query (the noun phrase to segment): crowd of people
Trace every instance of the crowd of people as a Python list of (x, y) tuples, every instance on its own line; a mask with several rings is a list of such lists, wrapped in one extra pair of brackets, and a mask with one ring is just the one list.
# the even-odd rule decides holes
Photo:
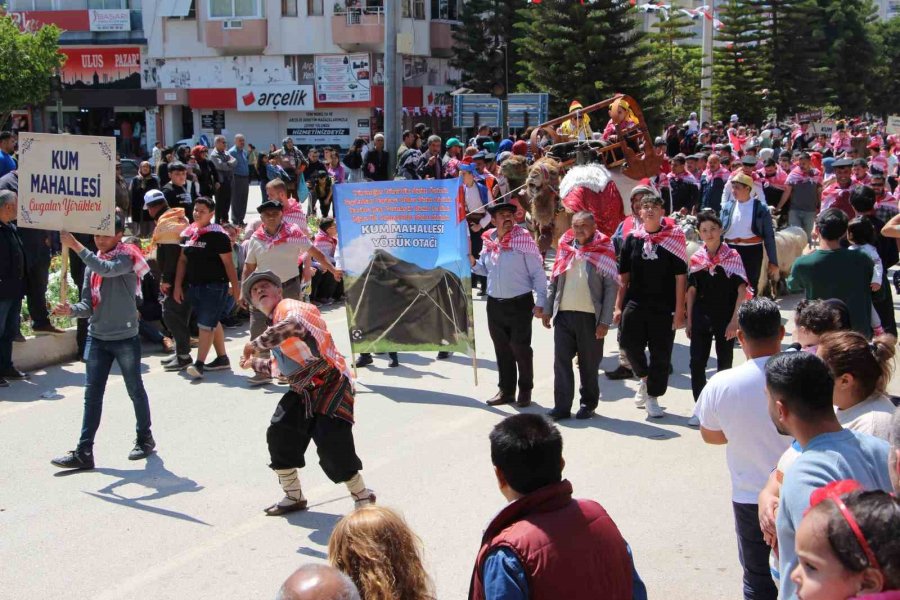
[[(563, 478), (562, 435), (556, 424), (574, 416), (576, 357), (580, 380), (575, 419), (593, 419), (602, 393), (598, 375), (606, 336), (617, 327), (620, 364), (606, 377), (638, 380), (634, 403), (653, 419), (666, 415), (659, 402), (668, 390), (676, 330), (684, 328), (690, 340), (690, 376), (695, 408), (691, 421), (707, 444), (725, 444), (745, 598), (900, 598), (900, 502), (887, 492), (900, 488), (900, 415), (886, 389), (892, 374), (897, 331), (888, 271), (898, 263), (900, 228), (897, 194), (900, 138), (882, 136), (878, 123), (840, 123), (831, 140), (810, 132), (808, 122), (758, 129), (738, 122), (702, 124), (693, 116), (654, 141), (661, 172), (636, 184), (628, 195), (631, 212), (610, 237), (599, 230), (595, 213), (579, 211), (559, 240), (550, 272), (524, 216), (524, 192), (501, 169), (506, 160), (535, 161), (545, 148), (483, 128), (470, 140), (442, 139), (423, 125), (404, 133), (392, 174), (383, 135), (357, 140), (343, 156), (334, 148), (300, 150), (290, 138), (263, 155), (237, 134), (231, 147), (218, 135), (213, 147), (157, 148), (132, 182), (118, 182), (115, 236), (40, 233), (15, 227), (17, 180), (9, 137), (0, 133), (0, 199), (0, 386), (27, 376), (12, 365), (12, 342), (19, 332), (19, 307), (27, 290), (34, 331), (55, 333), (49, 314), (79, 319), (79, 354), (86, 363), (85, 409), (77, 448), (52, 460), (60, 468), (91, 469), (106, 382), (113, 362), (118, 363), (135, 410), (136, 438), (128, 459), (141, 460), (154, 451), (149, 401), (140, 376), (141, 337), (171, 353), (162, 368), (201, 380), (210, 371), (231, 369), (223, 329), (245, 314), (251, 334), (239, 360), (251, 387), (277, 381), (287, 386), (266, 433), (271, 463), (285, 497), (264, 510), (273, 517), (308, 508), (299, 477), (310, 440), (316, 443), (323, 470), (333, 482), (346, 484), (357, 509), (337, 524), (329, 544), (330, 567), (304, 566), (283, 584), (280, 598), (434, 598), (434, 588), (422, 564), (421, 544), (398, 512), (375, 505), (375, 494), (364, 482), (353, 438), (353, 377), (317, 308), (341, 299), (342, 279), (335, 218), (331, 216), (335, 184), (394, 179), (459, 179), (458, 201), (469, 230), (474, 293), (486, 297), (487, 324), (497, 361), (498, 391), (486, 404), (531, 406), (534, 381), (533, 321), (553, 329), (554, 403), (546, 417), (532, 412), (506, 417), (490, 434), (490, 452), (500, 490), (508, 503), (487, 527), (473, 567), (469, 598), (646, 598), (625, 537), (599, 503), (573, 498), (573, 485)], [(782, 225), (802, 228), (811, 246), (793, 265), (787, 286), (806, 295), (795, 312), (793, 345), (785, 349), (779, 306), (756, 291), (763, 269), (778, 277), (776, 231)], [(48, 310), (38, 281), (56, 243), (70, 255), (80, 301)], [(694, 215), (701, 245), (692, 255), (672, 214)], [(571, 139), (608, 138), (617, 128), (595, 135), (580, 117), (559, 129)], [(258, 218), (246, 223), (248, 188), (255, 179), (263, 189)], [(718, 373), (707, 381), (707, 367), (714, 343)], [(736, 342), (748, 360), (733, 369)], [(371, 356), (361, 355), (356, 366), (371, 364)]]

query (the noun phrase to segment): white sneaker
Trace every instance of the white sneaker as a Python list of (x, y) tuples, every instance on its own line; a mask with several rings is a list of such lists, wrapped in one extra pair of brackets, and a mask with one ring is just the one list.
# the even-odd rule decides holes
[(641, 379), (639, 385), (638, 391), (636, 393), (634, 398), (635, 406), (638, 408), (644, 408), (648, 397), (647, 388), (647, 384), (646, 379)]
[(687, 423), (689, 426), (694, 427), (700, 427), (700, 421), (699, 419), (696, 415), (692, 415), (689, 419)]
[(653, 397), (648, 395), (646, 401), (646, 409), (649, 417), (654, 418), (660, 418), (664, 416), (664, 411), (660, 408), (656, 397)]

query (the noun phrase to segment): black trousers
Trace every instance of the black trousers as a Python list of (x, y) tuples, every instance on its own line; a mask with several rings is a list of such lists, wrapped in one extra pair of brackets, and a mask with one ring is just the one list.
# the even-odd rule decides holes
[(520, 391), (532, 390), (533, 386), (533, 354), (531, 342), (534, 301), (532, 295), (528, 293), (511, 299), (499, 299), (488, 297), (487, 312), (489, 332), (494, 346), (499, 376), (499, 388), (504, 394), (515, 395), (518, 370), (518, 387)]
[(600, 393), (598, 379), (598, 372), (603, 353), (604, 341), (596, 339), (596, 319), (593, 313), (570, 311), (559, 311), (554, 319), (554, 407), (557, 411), (565, 413), (571, 412), (574, 396), (574, 383), (573, 358), (577, 355), (580, 380), (580, 405), (593, 410), (598, 406)]
[[(469, 229), (471, 252), (472, 255), (477, 261), (483, 248), (483, 240), (482, 236), (485, 230), (483, 229), (477, 232), (473, 231), (470, 225)], [(486, 290), (487, 278), (484, 276), (472, 274), (472, 283), (473, 287), (480, 287), (482, 291)]]
[(215, 219), (217, 223), (225, 223), (229, 222), (229, 212), (231, 204), (232, 188), (232, 181), (229, 176), (225, 181), (220, 183), (220, 187), (215, 193), (215, 201), (216, 205), (215, 212)]
[(726, 340), (725, 336), (728, 320), (724, 319), (715, 320), (695, 307), (691, 320), (690, 359), (690, 368), (693, 397), (696, 402), (707, 381), (705, 372), (714, 339), (717, 359), (717, 371), (730, 369), (733, 363), (734, 339)]
[[(82, 296), (85, 265), (79, 256), (73, 251), (69, 249), (69, 268), (73, 281), (77, 288), (79, 301), (83, 300)], [(88, 322), (88, 318), (78, 318), (76, 321), (76, 336), (78, 356), (84, 357), (87, 336)]]
[(311, 299), (318, 301), (324, 301), (330, 299), (336, 299), (341, 296), (342, 286), (342, 282), (338, 282), (331, 273), (323, 270), (317, 270), (315, 274), (312, 278), (311, 287)]
[(171, 295), (166, 297), (162, 305), (162, 315), (163, 321), (166, 327), (171, 333), (176, 345), (176, 353), (180, 356), (187, 356), (191, 354), (190, 340), (191, 334), (191, 323), (192, 309), (186, 293), (181, 304), (177, 303)]
[(46, 293), (48, 285), (50, 262), (50, 248), (41, 249), (39, 256), (31, 257), (35, 262), (29, 265), (25, 274), (26, 280), (28, 309), (34, 327), (49, 325), (49, 312), (47, 306)]
[(743, 504), (732, 502), (739, 553), (739, 559), (743, 568), (744, 600), (776, 600), (778, 593), (770, 573), (769, 564), (770, 548), (765, 542), (758, 523), (758, 504)]
[(355, 451), (354, 439), (352, 433), (352, 424), (342, 419), (316, 414), (308, 417), (302, 396), (293, 391), (288, 391), (282, 398), (276, 408), (267, 431), (267, 442), (271, 460), (270, 468), (277, 469), (303, 468), (306, 464), (304, 456), (311, 440), (315, 442), (320, 465), (329, 479), (336, 483), (348, 481), (362, 468), (362, 464)]
[(737, 251), (740, 256), (751, 287), (756, 293), (758, 288), (762, 266), (764, 250), (764, 245), (761, 243), (750, 245), (736, 245), (730, 246)]
[[(896, 337), (898, 332), (894, 309), (891, 287), (887, 277), (887, 268), (885, 271), (882, 280), (882, 288), (877, 294), (873, 294), (873, 306), (881, 321), (881, 325), (885, 332)], [(29, 310), (30, 308), (30, 299), (29, 301)]]
[[(669, 369), (675, 334), (672, 328), (674, 316), (669, 311), (641, 307), (628, 304), (623, 312), (621, 322), (621, 347), (624, 349), (635, 375), (640, 378), (647, 377), (647, 391), (650, 396), (659, 397), (665, 394), (668, 384)], [(645, 349), (649, 350), (649, 361), (645, 353)]]

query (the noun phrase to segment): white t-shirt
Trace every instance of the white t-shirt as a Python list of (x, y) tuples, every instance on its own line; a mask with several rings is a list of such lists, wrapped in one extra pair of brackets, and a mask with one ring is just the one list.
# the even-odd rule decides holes
[(732, 501), (742, 504), (756, 504), (759, 493), (765, 485), (773, 467), (790, 443), (792, 438), (778, 434), (770, 417), (765, 392), (765, 366), (768, 356), (751, 360), (740, 366), (717, 373), (711, 378), (698, 399), (695, 411), (703, 428), (723, 432), (728, 441), (726, 448), (726, 457), (732, 481)]
[(311, 244), (307, 238), (302, 242), (290, 241), (273, 246), (267, 250), (263, 242), (251, 236), (249, 241), (245, 263), (256, 264), (256, 271), (270, 270), (284, 282), (299, 276), (299, 270), (298, 263), (299, 255), (309, 250)]
[(754, 203), (752, 198), (745, 202), (735, 202), (730, 226), (725, 237), (728, 239), (746, 239), (756, 237), (752, 230)]
[(885, 440), (890, 441), (891, 423), (895, 409), (894, 405), (889, 398), (877, 392), (865, 400), (845, 410), (835, 409), (838, 420), (844, 428), (859, 432), (866, 433)]

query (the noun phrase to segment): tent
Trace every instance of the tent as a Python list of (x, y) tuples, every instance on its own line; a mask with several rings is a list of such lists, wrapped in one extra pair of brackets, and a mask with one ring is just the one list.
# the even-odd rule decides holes
[(351, 338), (360, 351), (366, 351), (365, 342), (372, 343), (385, 340), (404, 345), (433, 345), (437, 348), (443, 345), (455, 343), (468, 336), (468, 317), (465, 287), (460, 277), (444, 268), (425, 269), (415, 264), (400, 259), (383, 250), (376, 250), (368, 266), (345, 291), (354, 316), (351, 328)]

